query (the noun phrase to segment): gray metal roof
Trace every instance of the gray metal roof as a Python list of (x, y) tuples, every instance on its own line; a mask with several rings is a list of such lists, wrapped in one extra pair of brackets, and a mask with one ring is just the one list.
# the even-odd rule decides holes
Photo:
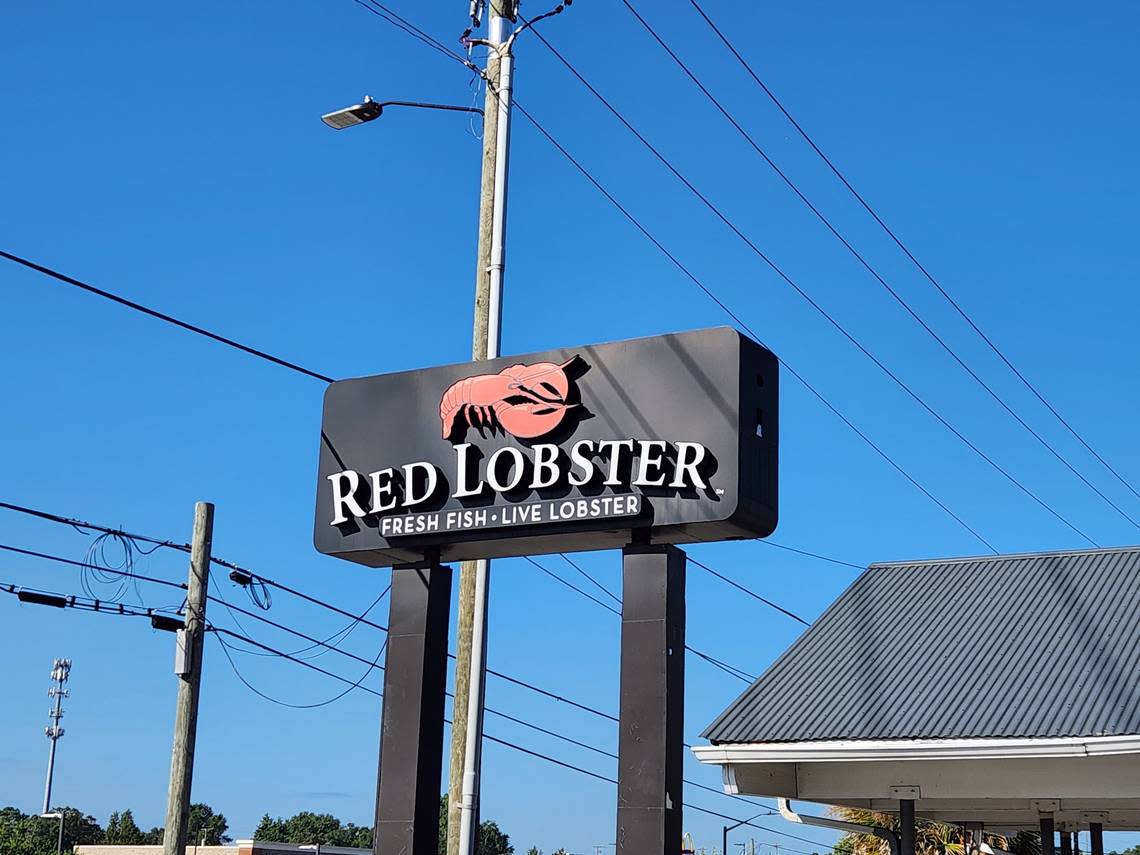
[(703, 734), (715, 744), (825, 740), (1082, 736), (1140, 734), (1140, 547), (871, 565), (840, 597), (763, 675), (716, 719)]

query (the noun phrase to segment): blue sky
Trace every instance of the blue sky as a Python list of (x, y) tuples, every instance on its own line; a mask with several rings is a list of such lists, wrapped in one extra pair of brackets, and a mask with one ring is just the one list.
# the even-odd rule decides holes
[[(317, 117), (363, 96), (472, 104), (472, 76), (353, 3), (187, 4), (21, 5), (7, 11), (0, 59), (3, 247), (339, 378), (459, 361), (468, 358), (480, 144), (464, 115), (392, 110), (371, 126), (333, 134)], [(944, 284), (1101, 454), (1135, 485), (1137, 396), (1135, 202), (1140, 186), (1136, 41), (1140, 8), (1111, 2), (1090, 13), (1062, 3), (718, 4), (707, 8), (791, 110)], [(388, 575), (316, 555), (310, 535), (322, 384), (241, 355), (4, 263), (2, 499), (175, 539), (188, 539), (195, 499), (217, 503), (215, 553), (351, 609), (362, 609), (385, 587)], [(881, 290), (707, 103), (621, 5), (581, 1), (543, 29), (551, 41), (767, 253), (963, 433), (1100, 544), (1136, 543), (1136, 531), (1022, 432)], [(835, 332), (690, 195), (533, 39), (517, 46), (517, 98), (729, 306), (922, 483), (1005, 552), (1087, 545), (978, 459)], [(144, 826), (162, 822), (175, 688), (170, 637), (133, 621), (16, 605), (0, 601), (0, 803), (36, 809), (42, 784), (47, 677), (53, 656), (75, 660), (58, 770), (57, 798), (99, 816), (130, 806)], [(619, 215), (523, 118), (515, 118), (503, 347), (506, 354), (723, 324), (727, 318)], [(313, 712), (274, 707), (243, 688), (211, 641), (206, 662), (194, 796), (224, 811), (236, 836), (250, 835), (260, 815), (311, 809), (370, 823), (379, 719), (376, 698), (359, 692)], [(853, 562), (978, 553), (980, 544), (892, 470), (788, 375), (783, 378), (780, 542)], [(1002, 367), (843, 190), (682, 0), (638, 6), (781, 165), (933, 326), (1097, 486), (1135, 518), (1140, 503), (1093, 461)], [(618, 620), (520, 560), (495, 566), (490, 664), (609, 711), (617, 708)], [(485, 752), (484, 809), (519, 845), (584, 852), (614, 837), (614, 794), (610, 786), (491, 744)], [(689, 573), (689, 642), (756, 674), (798, 635), (799, 625), (692, 567)], [(856, 571), (753, 543), (694, 547), (691, 554), (811, 620), (854, 578)], [(612, 751), (617, 735), (607, 723), (492, 680), (488, 702)], [(241, 672), (265, 693), (299, 704), (334, 696), (339, 685), (286, 663), (244, 656)], [(689, 741), (744, 687), (739, 680), (690, 659), (686, 716)], [(69, 529), (0, 512), (1, 541), (80, 559), (90, 540)], [(77, 593), (79, 581), (68, 567), (7, 556), (0, 581)], [(613, 762), (492, 718), (487, 731), (608, 775)], [(465, 1), (395, 8), (450, 45), (464, 27)], [(272, 616), (318, 636), (342, 628), (344, 620), (279, 595)], [(619, 555), (596, 552), (579, 561), (613, 590), (619, 587)], [(182, 557), (161, 551), (139, 562), (141, 573), (184, 579)], [(689, 811), (685, 824), (703, 846), (718, 844), (720, 821)], [(691, 803), (743, 817), (748, 807), (708, 792), (691, 792)], [(344, 645), (370, 660), (383, 639), (363, 626)], [(329, 654), (315, 662), (356, 679), (362, 668)], [(690, 761), (686, 776), (716, 787), (720, 776)], [(289, 651), (303, 645), (258, 629), (258, 637)], [(147, 605), (171, 605), (162, 589), (142, 590)], [(553, 557), (543, 563), (571, 579), (575, 571)]]

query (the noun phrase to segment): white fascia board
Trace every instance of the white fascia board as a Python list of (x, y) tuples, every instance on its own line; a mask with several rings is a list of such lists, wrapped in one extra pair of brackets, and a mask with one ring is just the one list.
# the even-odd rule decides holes
[(700, 762), (718, 765), (734, 763), (800, 763), (807, 762), (954, 759), (993, 759), (1039, 757), (1073, 757), (1140, 753), (1140, 735), (1095, 737), (955, 739), (921, 740), (859, 740), (740, 744), (716, 746), (696, 746), (691, 750)]

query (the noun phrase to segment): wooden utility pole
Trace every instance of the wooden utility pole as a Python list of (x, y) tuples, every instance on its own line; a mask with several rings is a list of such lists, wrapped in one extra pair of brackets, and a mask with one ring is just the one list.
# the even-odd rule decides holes
[(190, 804), (204, 638), (206, 626), (205, 615), (211, 551), (214, 507), (210, 502), (196, 502), (185, 613), (185, 628), (178, 633), (177, 673), (179, 680), (167, 809), (163, 842), (163, 855), (184, 855)]
[[(485, 106), (483, 116), (483, 142), (474, 309), (472, 359), (479, 362), (488, 359), (493, 349), (497, 356), (498, 343), (489, 339), (492, 311), (490, 290), (499, 116), (498, 92), (500, 80), (501, 57), (497, 51), (489, 50), (485, 72), (486, 76)], [(447, 855), (458, 855), (460, 848), (461, 809), (468, 726), (468, 714), (476, 582), (480, 562), (464, 561), (460, 567), (456, 663), (450, 756), (447, 828)], [(489, 13), (493, 17), (515, 20), (514, 0), (491, 0)]]

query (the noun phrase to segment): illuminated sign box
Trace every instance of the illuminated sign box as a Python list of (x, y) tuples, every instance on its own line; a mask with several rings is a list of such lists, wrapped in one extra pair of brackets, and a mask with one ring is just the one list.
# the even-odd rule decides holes
[(438, 550), (442, 561), (615, 548), (631, 543), (633, 530), (648, 531), (652, 542), (676, 544), (767, 536), (776, 528), (778, 505), (778, 361), (771, 352), (731, 328), (717, 328), (340, 381), (329, 385), (324, 402), (314, 541), (318, 551), (375, 567), (417, 561)]

